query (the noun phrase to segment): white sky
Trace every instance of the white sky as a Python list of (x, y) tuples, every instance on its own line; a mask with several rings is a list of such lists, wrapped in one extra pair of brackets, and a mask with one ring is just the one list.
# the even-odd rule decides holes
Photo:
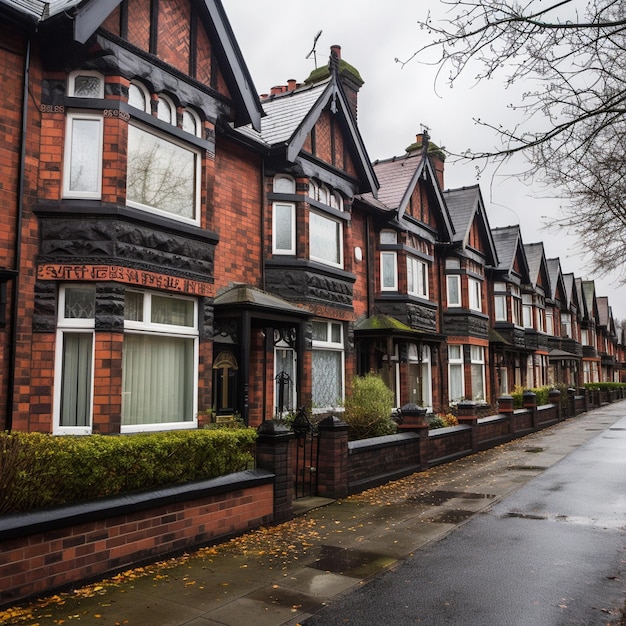
[[(222, 0), (258, 93), (268, 93), (273, 85), (286, 84), (289, 78), (302, 82), (316, 66), (313, 54), (307, 59), (317, 32), (322, 31), (316, 46), (317, 67), (327, 64), (331, 45), (342, 46), (342, 58), (357, 69), (365, 82), (359, 94), (358, 124), (371, 160), (402, 155), (425, 124), (434, 143), (458, 153), (470, 147), (476, 150), (489, 150), (499, 146), (498, 136), (472, 121), (478, 117), (493, 124), (511, 125), (514, 114), (506, 105), (517, 100), (497, 79), (473, 86), (469, 73), (463, 83), (450, 88), (442, 75), (435, 88), (436, 68), (413, 60), (403, 67), (394, 59), (406, 60), (428, 36), (416, 23), (426, 18), (429, 7), (434, 15), (444, 15), (440, 0), (387, 0), (380, 2), (369, 0), (319, 0), (306, 4), (300, 0)], [(602, 279), (587, 274), (576, 240), (564, 233), (544, 230), (543, 226), (559, 213), (558, 192), (523, 182), (515, 174), (523, 169), (524, 164), (510, 165), (493, 178), (491, 169), (476, 179), (476, 165), (447, 162), (445, 173), (445, 188), (453, 188), (480, 184), (491, 227), (519, 224), (525, 244), (543, 241), (547, 258), (559, 257), (563, 272), (573, 272), (578, 277), (595, 280), (597, 295), (608, 296), (616, 319), (626, 319), (626, 287), (618, 287), (611, 277)], [(525, 86), (516, 85), (519, 94)]]

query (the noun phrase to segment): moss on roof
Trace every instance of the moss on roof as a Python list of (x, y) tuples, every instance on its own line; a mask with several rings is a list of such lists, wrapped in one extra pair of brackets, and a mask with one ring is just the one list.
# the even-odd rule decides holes
[[(437, 157), (444, 161), (445, 161), (446, 157), (444, 150), (431, 141), (429, 141), (428, 146), (428, 155)], [(406, 148), (405, 151), (408, 153), (419, 151), (422, 149), (422, 141), (417, 141)]]
[[(330, 70), (329, 65), (325, 65), (325, 66), (317, 68), (311, 72), (309, 76), (304, 81), (305, 84), (313, 84), (327, 79), (330, 75)], [(361, 85), (365, 83), (359, 74), (358, 70), (341, 58), (339, 61), (339, 74), (341, 75), (346, 74)]]
[(401, 322), (395, 318), (391, 317), (391, 316), (379, 314), (362, 320), (356, 325), (356, 329), (361, 330), (396, 330), (414, 332), (414, 329)]

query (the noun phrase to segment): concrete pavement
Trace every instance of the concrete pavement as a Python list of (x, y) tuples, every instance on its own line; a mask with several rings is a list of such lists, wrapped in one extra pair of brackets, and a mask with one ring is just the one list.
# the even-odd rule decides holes
[[(510, 508), (504, 498), (515, 495), (522, 487), (598, 436), (626, 439), (626, 403), (621, 402), (596, 409), (538, 433), (485, 452), (338, 501), (310, 500), (297, 502), (301, 513), (295, 520), (269, 528), (263, 528), (219, 545), (205, 548), (191, 554), (123, 573), (116, 577), (24, 607), (0, 611), (1, 624), (86, 624), (169, 625), (292, 626), (311, 618), (308, 624), (351, 624), (467, 623), (447, 620), (443, 608), (428, 608), (431, 621), (426, 622), (415, 612), (401, 616), (394, 601), (377, 614), (374, 608), (361, 619), (350, 605), (351, 598), (366, 597), (376, 584), (406, 567), (425, 565), (428, 551), (438, 539), (461, 537), (467, 521), (502, 507)], [(626, 590), (619, 575), (610, 582), (615, 605), (597, 607), (597, 622), (550, 621), (554, 624), (619, 624)], [(514, 564), (501, 568), (499, 578), (516, 582)], [(614, 522), (626, 545), (626, 522), (619, 518)], [(448, 554), (450, 572), (459, 570), (453, 554)], [(358, 590), (369, 581), (374, 581), (360, 597)], [(624, 457), (612, 469), (623, 472)], [(525, 502), (520, 510), (532, 510), (533, 503)], [(438, 578), (443, 591), (448, 583), (443, 576)], [(624, 486), (625, 473), (613, 484)], [(402, 584), (408, 588), (413, 584), (405, 575)], [(517, 625), (523, 622), (505, 621), (490, 622)], [(599, 593), (598, 589), (588, 588), (590, 595)], [(341, 613), (341, 602), (346, 602), (346, 612)], [(624, 498), (624, 488), (614, 498)], [(462, 524), (464, 528), (449, 534)]]

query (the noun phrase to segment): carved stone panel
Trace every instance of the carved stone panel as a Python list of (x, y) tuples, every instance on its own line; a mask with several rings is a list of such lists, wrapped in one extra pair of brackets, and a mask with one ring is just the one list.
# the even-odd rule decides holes
[(82, 263), (89, 264), (105, 262), (143, 270), (155, 271), (198, 280), (206, 280), (213, 277), (215, 244), (208, 239), (189, 237), (183, 232), (179, 233), (149, 225), (111, 216), (97, 217), (55, 217), (48, 214), (40, 216), (41, 232), (40, 263)]
[(266, 289), (271, 292), (287, 300), (293, 301), (308, 302), (352, 308), (353, 290), (353, 283), (339, 276), (335, 277), (317, 272), (310, 268), (267, 268), (266, 275)]

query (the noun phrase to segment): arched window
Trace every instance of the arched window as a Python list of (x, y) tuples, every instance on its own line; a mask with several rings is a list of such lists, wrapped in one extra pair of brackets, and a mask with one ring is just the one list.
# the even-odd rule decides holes
[(150, 113), (150, 95), (145, 86), (140, 83), (133, 81), (129, 87), (129, 105), (142, 111)]
[(182, 128), (184, 131), (199, 137), (201, 136), (201, 128), (202, 128), (200, 119), (197, 113), (190, 109), (184, 109), (182, 116)]
[(157, 116), (160, 120), (173, 125), (176, 125), (176, 108), (172, 100), (167, 96), (162, 94), (158, 94)]
[(237, 409), (237, 380), (238, 364), (235, 355), (229, 351), (222, 351), (217, 356), (213, 365), (213, 372), (214, 406), (218, 414), (233, 414)]
[(276, 193), (287, 193), (292, 194), (296, 192), (296, 187), (295, 180), (290, 176), (282, 174), (277, 174), (273, 180), (273, 191)]

